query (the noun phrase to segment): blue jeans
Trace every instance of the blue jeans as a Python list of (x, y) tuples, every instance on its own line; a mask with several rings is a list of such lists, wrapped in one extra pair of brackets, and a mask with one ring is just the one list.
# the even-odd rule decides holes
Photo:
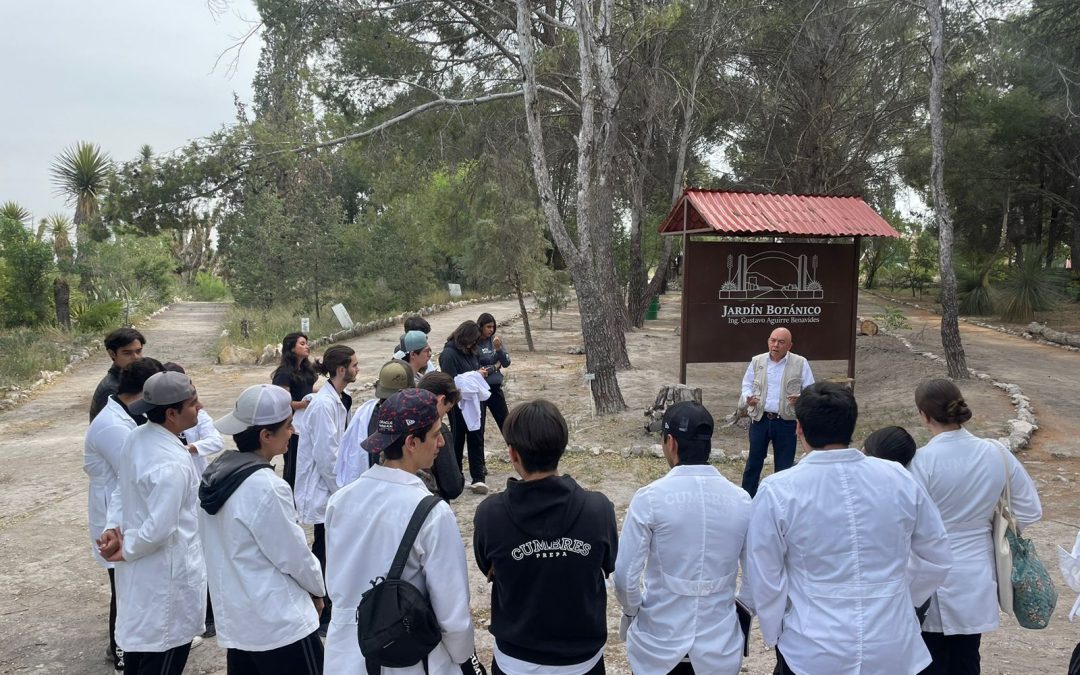
[(769, 419), (763, 416), (760, 420), (751, 424), (749, 431), (749, 454), (742, 480), (742, 486), (752, 497), (756, 494), (770, 441), (773, 446), (775, 472), (790, 468), (793, 464), (796, 450), (796, 422), (784, 420), (779, 418)]

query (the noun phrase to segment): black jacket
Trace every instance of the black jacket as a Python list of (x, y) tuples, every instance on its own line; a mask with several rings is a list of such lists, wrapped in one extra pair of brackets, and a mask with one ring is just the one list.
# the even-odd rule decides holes
[[(509, 367), (511, 359), (504, 349), (495, 349), (493, 345), (493, 337), (485, 339), (480, 339), (474, 350), (477, 355), (478, 362), (480, 367), (492, 366), (497, 364), (501, 367)], [(500, 387), (503, 383), (504, 377), (500, 369), (491, 369), (486, 379), (490, 387)]]
[(121, 369), (114, 364), (109, 369), (97, 386), (93, 394), (89, 415), (90, 422), (94, 419), (107, 404), (109, 397), (118, 393), (119, 387), (119, 378)]
[(439, 365), (441, 370), (453, 377), (455, 377), (463, 373), (478, 370), (480, 366), (475, 353), (471, 354), (467, 354), (463, 352), (451, 341), (447, 341), (442, 351), (439, 356)]
[(567, 665), (585, 662), (603, 648), (607, 637), (605, 577), (613, 571), (617, 550), (617, 526), (613, 505), (604, 494), (583, 489), (570, 476), (555, 476), (533, 481), (508, 480), (507, 491), (490, 496), (478, 506), (474, 519), (474, 551), (479, 570), (493, 579), (491, 629), (500, 650), (511, 657), (541, 665)]
[(214, 515), (222, 508), (228, 499), (245, 480), (255, 471), (263, 469), (272, 469), (272, 465), (260, 456), (253, 452), (226, 451), (207, 467), (200, 480), (199, 497), (201, 506), (207, 513)]

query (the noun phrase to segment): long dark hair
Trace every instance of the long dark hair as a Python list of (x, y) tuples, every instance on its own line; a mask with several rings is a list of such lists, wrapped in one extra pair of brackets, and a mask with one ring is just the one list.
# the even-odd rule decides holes
[(493, 337), (497, 331), (497, 323), (493, 315), (487, 312), (483, 312), (477, 320), (477, 325), (482, 329), (485, 325), (489, 324), (493, 325), (493, 329), (491, 337)]
[(295, 332), (287, 334), (283, 339), (282, 342), (281, 358), (279, 367), (292, 371), (307, 371), (314, 372), (308, 356), (298, 361), (293, 351), (299, 339), (302, 338), (309, 340), (308, 336), (302, 332)]
[(465, 353), (471, 353), (481, 334), (479, 326), (475, 321), (467, 320), (459, 325), (448, 338), (448, 342), (452, 342), (459, 350)]

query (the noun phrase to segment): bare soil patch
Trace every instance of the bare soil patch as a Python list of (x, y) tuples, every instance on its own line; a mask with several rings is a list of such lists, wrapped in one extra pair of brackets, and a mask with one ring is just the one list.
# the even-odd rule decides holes
[[(108, 364), (100, 354), (43, 389), (29, 403), (0, 415), (0, 528), (0, 673), (28, 672), (69, 673), (109, 672), (103, 659), (108, 593), (106, 574), (90, 560), (86, 529), (86, 478), (82, 471), (82, 442), (90, 393)], [(642, 431), (644, 409), (651, 405), (660, 386), (676, 382), (678, 358), (678, 296), (664, 296), (659, 319), (627, 337), (634, 369), (619, 375), (629, 409), (621, 415), (598, 418), (592, 414), (583, 358), (566, 351), (581, 344), (579, 318), (573, 308), (556, 315), (552, 331), (545, 321), (534, 321), (537, 352), (527, 353), (520, 321), (502, 325), (499, 330), (515, 361), (506, 372), (509, 403), (542, 396), (558, 404), (571, 424), (571, 444), (587, 450), (568, 453), (562, 468), (588, 487), (607, 493), (621, 518), (635, 490), (668, 470), (662, 459), (621, 455), (631, 445), (657, 442)], [(175, 306), (147, 326), (148, 355), (183, 363), (190, 371), (208, 411), (216, 417), (225, 413), (244, 386), (267, 381), (271, 367), (215, 366), (210, 353), (220, 331), (221, 306), (192, 303)], [(905, 425), (921, 443), (926, 437), (916, 423), (912, 397), (915, 385), (924, 377), (941, 375), (940, 366), (911, 354), (892, 337), (859, 338), (856, 390), (861, 412), (856, 442), (881, 425)], [(1062, 672), (1077, 636), (1065, 617), (1073, 597), (1064, 591), (1055, 620), (1046, 631), (1023, 631), (1007, 618), (1002, 629), (984, 638), (984, 673)], [(1052, 544), (1071, 545), (1080, 516), (1074, 497), (1080, 462), (1056, 456), (1038, 447), (1021, 456), (1039, 482), (1049, 519), (1029, 530), (1046, 562), (1053, 563)], [(718, 421), (733, 410), (745, 363), (691, 366), (689, 384), (703, 388), (704, 400)], [(358, 403), (370, 394), (369, 385), (393, 349), (400, 331), (393, 327), (348, 342), (360, 355), (361, 373), (354, 397)], [(973, 432), (1000, 435), (1012, 409), (1003, 394), (985, 383), (975, 382), (963, 388), (976, 414)], [(498, 302), (486, 307), (468, 307), (430, 317), (436, 351), (456, 324), (489, 309), (500, 321), (517, 313), (516, 302)], [(721, 428), (715, 442), (720, 470), (737, 483), (748, 446), (745, 431)], [(487, 583), (474, 571), (472, 575), (472, 603), (481, 657), (490, 660), (491, 636), (487, 633), (490, 599)], [(511, 471), (499, 433), (491, 424), (488, 435), (490, 486), (501, 490)], [(192, 653), (187, 673), (224, 673), (224, 651), (211, 639)], [(617, 639), (618, 606), (610, 597), (609, 673), (629, 673), (623, 648)], [(453, 503), (471, 559), (472, 515), (481, 498), (467, 493)], [(771, 673), (773, 660), (755, 633), (744, 673)], [(846, 373), (844, 362), (812, 363), (818, 379)], [(1033, 398), (1039, 387), (1024, 387)], [(972, 366), (993, 371), (977, 361)], [(1066, 439), (1075, 446), (1078, 434)]]

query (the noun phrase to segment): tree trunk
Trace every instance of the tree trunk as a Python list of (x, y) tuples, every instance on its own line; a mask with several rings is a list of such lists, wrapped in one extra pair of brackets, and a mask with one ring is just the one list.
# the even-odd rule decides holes
[(53, 285), (56, 320), (58, 327), (68, 330), (71, 330), (70, 302), (70, 291), (68, 283), (61, 275), (54, 279)]
[(520, 275), (515, 270), (512, 282), (517, 296), (522, 319), (522, 323), (528, 350), (534, 353), (535, 349), (530, 326)]
[(586, 372), (593, 377), (589, 383), (597, 414), (619, 413), (626, 408), (617, 379), (617, 371), (616, 367), (618, 344), (617, 336), (623, 335), (622, 326), (605, 319), (599, 310), (603, 302), (599, 286), (592, 283), (578, 284), (576, 286), (586, 359)]
[(930, 25), (931, 41), (930, 59), (931, 75), (929, 109), (932, 152), (931, 181), (932, 200), (939, 231), (939, 252), (942, 314), (941, 323), (941, 336), (949, 376), (955, 379), (965, 379), (969, 377), (958, 324), (958, 304), (956, 279), (952, 261), (953, 243), (953, 227), (943, 180), (944, 152), (944, 129), (942, 96), (945, 70), (944, 35), (944, 22), (942, 10), (942, 0), (927, 0), (927, 12)]

